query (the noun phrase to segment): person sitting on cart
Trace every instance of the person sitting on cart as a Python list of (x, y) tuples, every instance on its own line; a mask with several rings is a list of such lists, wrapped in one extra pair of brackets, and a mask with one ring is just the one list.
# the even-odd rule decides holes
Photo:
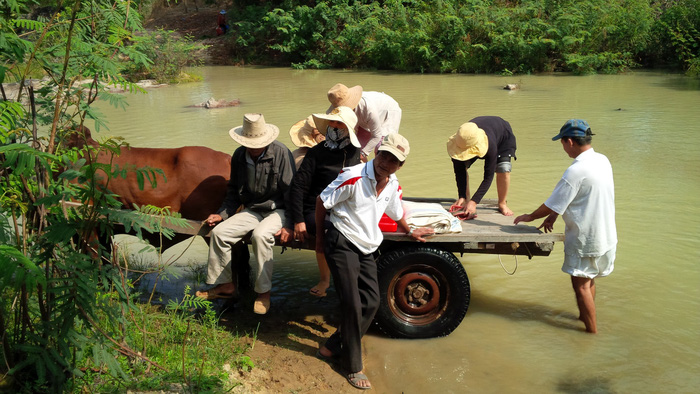
[(317, 352), (319, 358), (329, 360), (333, 357), (339, 357), (347, 380), (350, 384), (359, 389), (370, 389), (370, 383), (363, 371), (361, 339), (369, 327), (379, 307), (380, 298), (376, 264), (373, 254), (384, 239), (378, 225), (384, 213), (397, 222), (399, 228), (413, 240), (425, 242), (424, 236), (435, 233), (432, 228), (421, 228), (411, 229), (403, 217), (404, 213), (401, 203), (401, 189), (394, 173), (404, 164), (410, 148), (407, 140), (399, 134), (390, 134), (385, 138), (373, 160), (344, 169), (332, 183), (325, 188), (316, 200), (316, 228), (321, 229), (325, 222), (326, 212), (330, 213), (331, 224), (326, 233), (317, 230), (316, 243), (316, 252), (325, 254), (340, 301), (341, 313), (341, 325)]
[[(457, 133), (450, 137), (447, 143), (447, 151), (452, 159), (458, 194), (458, 198), (449, 210), (462, 219), (473, 219), (476, 215), (476, 207), (491, 186), (495, 172), (497, 185), (498, 201), (498, 209), (504, 216), (510, 216), (514, 214), (507, 206), (507, 195), (510, 182), (511, 158), (515, 158), (516, 140), (509, 122), (497, 116), (481, 116), (461, 125)], [(477, 159), (484, 159), (484, 174), (482, 182), (476, 192), (470, 199), (468, 170)]]
[(270, 308), (273, 266), (273, 247), (275, 243), (275, 236), (283, 226), (285, 215), (285, 202), (288, 198), (288, 190), (295, 172), (292, 155), (288, 148), (276, 139), (279, 133), (278, 127), (272, 124), (266, 123), (263, 115), (258, 113), (249, 113), (244, 115), (243, 125), (229, 130), (229, 136), (241, 145), (234, 152), (231, 159), (231, 176), (227, 186), (226, 196), (221, 206), (216, 213), (209, 215), (205, 222), (212, 227), (210, 243), (206, 283), (215, 286), (207, 290), (195, 292), (197, 297), (213, 300), (219, 298), (234, 298), (239, 293), (233, 277), (234, 268), (242, 261), (232, 261), (233, 247), (252, 231), (251, 242), (255, 258), (255, 265), (250, 267), (255, 271), (255, 291), (257, 295), (253, 308), (255, 314), (266, 314)]
[[(292, 181), (290, 188), (290, 203), (286, 211), (288, 218), (286, 222), (294, 225), (293, 229), (283, 228), (280, 238), (282, 244), (287, 243), (293, 233), (293, 238), (302, 242), (316, 234), (315, 210), (316, 206), (316, 198), (338, 175), (343, 168), (353, 166), (360, 163), (360, 148), (359, 143), (353, 131), (358, 119), (350, 107), (336, 107), (330, 114), (313, 114), (312, 124), (318, 125), (320, 131), (326, 138), (325, 142), (316, 145), (309, 149)], [(323, 253), (316, 252), (316, 257), (319, 269), (320, 277), (319, 283), (310, 289), (310, 294), (319, 297), (326, 297), (326, 291), (330, 286), (331, 274)]]

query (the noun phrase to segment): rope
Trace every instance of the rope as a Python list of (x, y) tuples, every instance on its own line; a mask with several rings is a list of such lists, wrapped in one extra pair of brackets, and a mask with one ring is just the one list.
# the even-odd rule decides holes
[[(197, 235), (193, 235), (195, 236), (192, 236), (189, 243), (182, 252), (182, 253), (173, 260), (165, 263), (168, 267), (172, 265), (180, 259), (191, 246), (196, 238)], [(202, 221), (198, 230), (197, 233), (199, 233), (206, 223), (206, 219)], [(161, 252), (162, 254), (162, 249)]]
[(512, 276), (513, 275), (514, 275), (517, 270), (518, 266), (518, 262), (517, 255), (513, 255), (515, 259), (515, 267), (513, 271), (512, 272), (508, 272), (508, 271), (504, 265), (501, 258), (501, 257), (500, 253), (498, 256), (500, 264), (505, 273)]

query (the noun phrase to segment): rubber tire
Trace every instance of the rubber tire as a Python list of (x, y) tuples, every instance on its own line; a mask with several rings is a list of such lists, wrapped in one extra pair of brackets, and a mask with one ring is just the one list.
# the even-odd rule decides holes
[[(425, 246), (412, 246), (395, 249), (381, 255), (377, 261), (380, 296), (380, 306), (374, 321), (386, 335), (396, 338), (430, 338), (448, 335), (460, 325), (468, 309), (470, 298), (470, 286), (467, 274), (462, 264), (454, 254), (438, 248)], [(419, 295), (418, 301), (410, 299), (409, 294)]]

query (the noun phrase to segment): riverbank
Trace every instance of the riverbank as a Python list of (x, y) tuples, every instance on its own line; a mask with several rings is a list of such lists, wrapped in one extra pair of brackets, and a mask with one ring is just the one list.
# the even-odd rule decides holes
[(223, 314), (220, 324), (234, 332), (247, 333), (243, 338), (243, 343), (252, 347), (245, 354), (250, 357), (255, 366), (248, 372), (233, 372), (232, 377), (240, 383), (233, 391), (239, 393), (266, 393), (279, 392), (314, 393), (320, 392), (351, 393), (356, 391), (347, 382), (333, 367), (314, 356), (318, 348), (335, 330), (329, 323), (336, 319), (337, 300), (334, 296), (319, 300), (309, 295), (306, 299), (289, 301), (288, 297), (275, 298), (273, 294), (273, 305), (269, 313), (262, 317), (252, 313), (252, 295), (241, 300), (234, 309)]
[(239, 65), (232, 60), (230, 42), (233, 38), (231, 33), (220, 36), (216, 36), (217, 18), (220, 11), (229, 7), (226, 2), (220, 2), (216, 4), (201, 4), (195, 9), (193, 5), (187, 7), (184, 2), (172, 3), (170, 7), (162, 5), (155, 6), (152, 12), (144, 21), (144, 27), (150, 30), (161, 28), (174, 31), (184, 36), (189, 36), (195, 41), (207, 46), (207, 48), (192, 55), (199, 57), (203, 65)]

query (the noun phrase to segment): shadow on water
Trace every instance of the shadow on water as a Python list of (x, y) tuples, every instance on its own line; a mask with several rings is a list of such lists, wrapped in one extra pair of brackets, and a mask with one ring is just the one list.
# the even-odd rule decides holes
[(659, 85), (667, 88), (679, 91), (700, 91), (700, 77), (687, 77), (679, 74), (677, 78), (668, 78), (663, 80)]
[(611, 388), (611, 384), (609, 379), (598, 378), (592, 377), (594, 378), (588, 378), (573, 380), (560, 381), (557, 385), (557, 391), (565, 393), (578, 394), (578, 393), (597, 394), (611, 394), (617, 392)]
[(475, 291), (472, 287), (472, 304), (469, 309), (469, 313), (484, 313), (496, 315), (516, 321), (539, 321), (558, 328), (582, 331), (585, 329), (577, 316), (571, 312), (553, 309), (547, 306), (520, 300), (516, 300), (496, 297), (483, 292)]

